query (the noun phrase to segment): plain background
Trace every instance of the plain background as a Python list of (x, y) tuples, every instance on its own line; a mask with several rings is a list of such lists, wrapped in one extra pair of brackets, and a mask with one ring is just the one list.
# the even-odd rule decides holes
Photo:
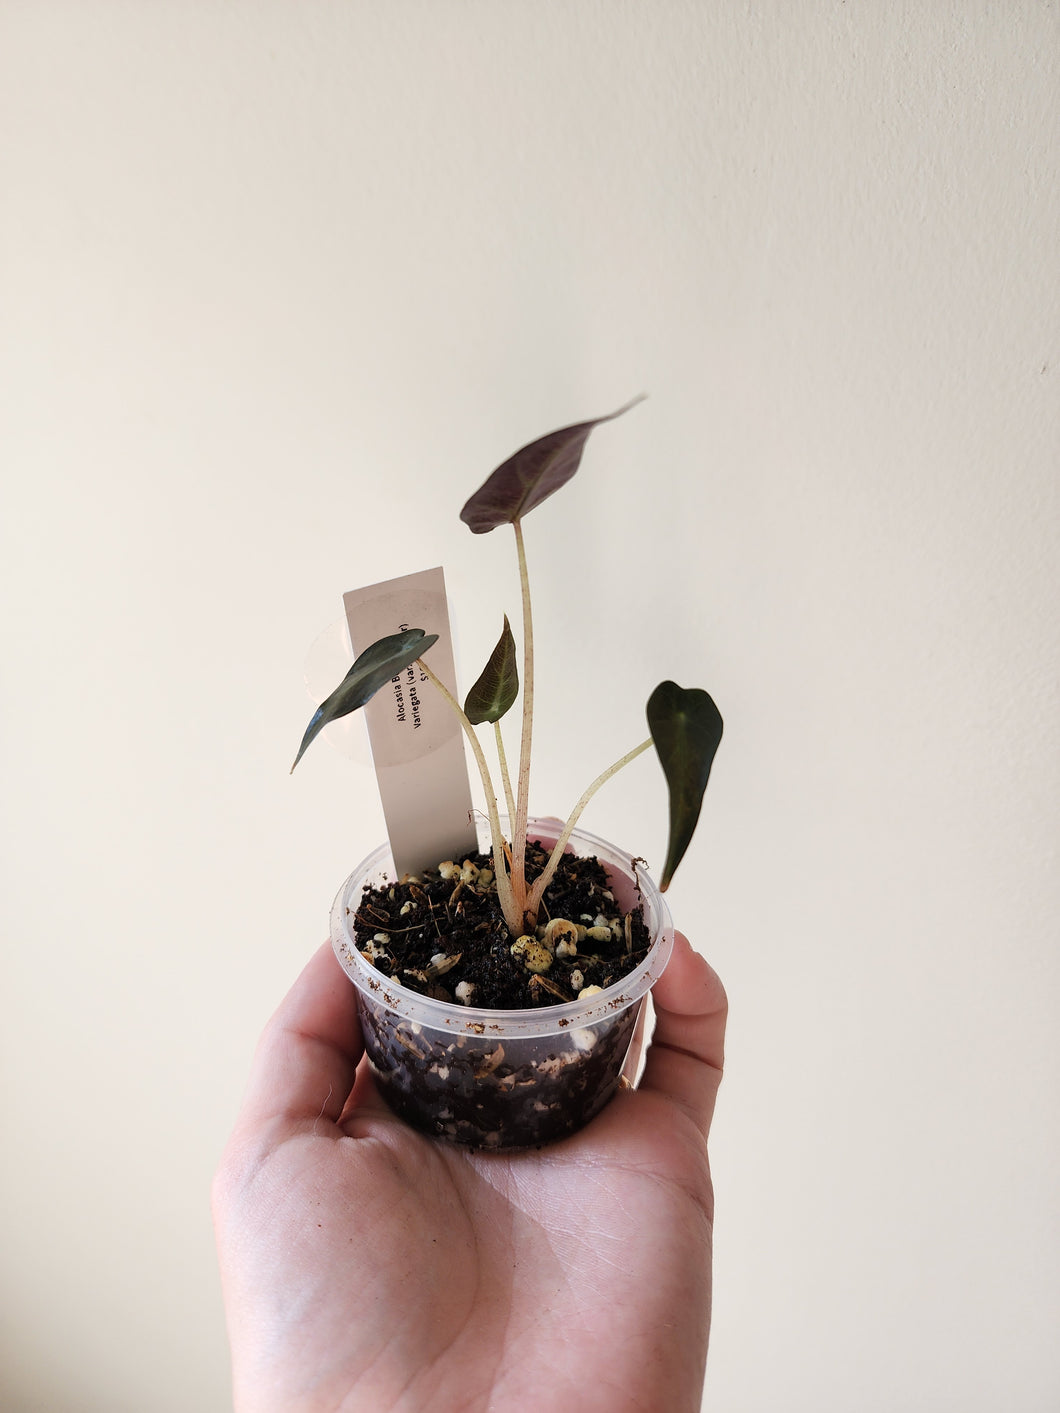
[[(310, 710), (303, 664), (349, 587), (442, 562), (446, 566), (465, 688), (518, 600), (510, 536), (471, 538), (456, 512), (490, 469), (528, 439), (649, 392), (648, 402), (594, 435), (578, 480), (526, 523), (542, 663), (534, 806), (561, 811), (595, 772), (642, 737), (642, 700), (662, 676), (709, 687), (728, 720), (700, 833), (671, 893), (674, 915), (723, 975), (731, 995), (729, 1069), (716, 1124), (717, 1297), (706, 1406), (717, 1412), (1044, 1413), (1060, 1406), (1058, 1024), (1057, 453), (1060, 446), (1060, 17), (1056, 3), (575, 0), (568, 2), (6, 3), (0, 3), (3, 692), (3, 1411), (217, 1413), (228, 1406), (227, 1357), (208, 1215), (208, 1186), (263, 1022), (323, 933), (337, 885), (383, 833), (371, 770), (322, 744), (286, 773)], [(646, 756), (594, 801), (585, 825), (659, 862), (665, 835), (662, 781)]]

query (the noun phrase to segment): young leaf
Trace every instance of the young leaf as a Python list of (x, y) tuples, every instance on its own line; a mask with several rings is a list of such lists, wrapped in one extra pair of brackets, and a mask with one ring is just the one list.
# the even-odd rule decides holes
[(378, 690), (437, 642), (437, 634), (426, 635), (424, 630), (416, 628), (382, 638), (364, 650), (357, 658), (342, 682), (315, 712), (304, 735), (297, 755), (291, 769), (292, 773), (308, 746), (325, 725), (362, 707)]
[(666, 890), (690, 842), (697, 824), (713, 760), (722, 737), (723, 725), (721, 715), (709, 694), (701, 689), (683, 689), (671, 681), (663, 681), (651, 694), (647, 706), (648, 725), (669, 787), (670, 817), (667, 853), (660, 890)]
[(516, 646), (506, 614), (502, 633), (483, 672), (468, 693), (464, 706), (465, 714), (472, 725), (499, 721), (510, 708), (518, 695), (519, 683)]
[(525, 446), (497, 468), (463, 507), (460, 518), (476, 534), (486, 533), (501, 525), (517, 521), (569, 481), (578, 470), (585, 443), (594, 428), (621, 415), (643, 399), (638, 397), (612, 414), (557, 430)]

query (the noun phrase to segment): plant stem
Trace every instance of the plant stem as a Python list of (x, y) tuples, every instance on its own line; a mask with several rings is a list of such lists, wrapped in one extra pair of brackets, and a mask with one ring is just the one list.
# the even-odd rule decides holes
[(493, 723), (494, 727), (496, 748), (510, 825), (514, 828), (516, 808), (499, 719)]
[(525, 881), (521, 890), (515, 890), (506, 868), (503, 836), (500, 825), (496, 796), (484, 753), (473, 727), (457, 701), (421, 657), (416, 663), (456, 714), (471, 744), (485, 793), (493, 849), (494, 869), (499, 903), (512, 936), (518, 936), (522, 933), (525, 908)]
[(654, 743), (650, 737), (621, 758), (596, 778), (583, 794), (572, 811), (555, 845), (544, 870), (532, 887), (527, 902), (527, 913), (535, 920), (545, 890), (551, 881), (570, 836), (582, 812), (592, 797), (602, 785), (622, 768)]
[(533, 663), (533, 636), (530, 592), (521, 522), (518, 518), (512, 521), (516, 539), (522, 600), (524, 662), (522, 683), (523, 705), (516, 809), (513, 824), (512, 853), (513, 885), (525, 896), (525, 857), (527, 824), (529, 805), (529, 786), (534, 690)]

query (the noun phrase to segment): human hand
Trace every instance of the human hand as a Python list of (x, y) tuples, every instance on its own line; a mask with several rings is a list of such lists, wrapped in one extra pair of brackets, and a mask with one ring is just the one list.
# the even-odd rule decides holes
[(713, 1203), (706, 1144), (722, 1068), (726, 998), (717, 976), (679, 933), (669, 967), (654, 989), (656, 1027), (639, 1087), (618, 1095), (584, 1130), (546, 1149), (507, 1154), (477, 1152), (421, 1136), (392, 1114), (378, 1095), (362, 1053), (354, 990), (326, 944), (315, 955), (263, 1033), (243, 1107), (214, 1182), (214, 1208), (238, 1413), (419, 1413), (517, 1413), (521, 1410), (696, 1413), (700, 1406), (710, 1316)]

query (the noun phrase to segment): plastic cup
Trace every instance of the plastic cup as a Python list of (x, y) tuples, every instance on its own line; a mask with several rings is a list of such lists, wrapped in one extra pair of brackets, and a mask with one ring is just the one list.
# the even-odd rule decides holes
[[(616, 904), (627, 912), (640, 902), (651, 939), (650, 952), (635, 970), (615, 984), (583, 1000), (532, 1009), (488, 1009), (434, 1000), (393, 982), (371, 964), (357, 948), (352, 925), (365, 885), (376, 887), (395, 878), (389, 845), (382, 845), (353, 872), (340, 889), (331, 913), (331, 938), (337, 958), (356, 987), (365, 1048), (378, 1088), (391, 1108), (414, 1127), (433, 1136), (482, 1149), (503, 1150), (540, 1146), (575, 1132), (601, 1111), (617, 1090), (649, 988), (665, 969), (673, 948), (673, 930), (668, 908), (654, 883), (627, 853), (584, 831), (574, 831), (568, 848), (580, 855), (595, 855), (606, 868)], [(549, 843), (559, 835), (554, 821), (529, 820), (528, 837)], [(490, 849), (488, 829), (480, 825), (480, 849)]]

